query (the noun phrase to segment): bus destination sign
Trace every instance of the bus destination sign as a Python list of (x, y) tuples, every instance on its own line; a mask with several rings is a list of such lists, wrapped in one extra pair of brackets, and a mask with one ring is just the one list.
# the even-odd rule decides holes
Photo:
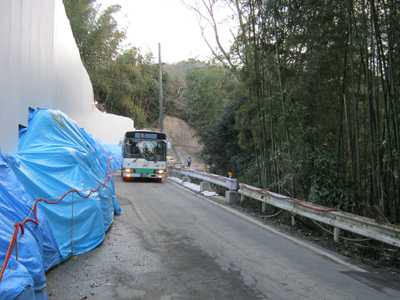
[(130, 139), (147, 139), (160, 140), (158, 139), (164, 140), (166, 139), (166, 135), (165, 133), (157, 132), (136, 131), (132, 131), (130, 132), (126, 132), (125, 137), (125, 138)]
[(134, 138), (141, 139), (157, 139), (157, 134), (155, 133), (144, 133), (136, 132)]

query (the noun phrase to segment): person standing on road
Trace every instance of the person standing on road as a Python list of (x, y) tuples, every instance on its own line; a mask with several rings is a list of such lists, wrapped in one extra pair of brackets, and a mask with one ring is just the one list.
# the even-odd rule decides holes
[(187, 160), (188, 167), (192, 166), (191, 165), (191, 160), (192, 162), (190, 155)]

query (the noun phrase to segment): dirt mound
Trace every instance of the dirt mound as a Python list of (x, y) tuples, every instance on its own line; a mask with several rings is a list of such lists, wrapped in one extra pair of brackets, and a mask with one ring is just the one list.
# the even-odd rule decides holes
[(199, 152), (201, 151), (201, 147), (196, 137), (194, 137), (196, 131), (190, 128), (190, 127), (186, 122), (179, 118), (170, 116), (166, 116), (163, 121), (163, 126), (165, 134), (166, 132), (168, 142), (171, 142), (172, 148), (168, 151), (168, 155), (173, 156), (176, 161), (186, 160), (190, 154), (192, 161), (192, 165), (197, 163), (201, 164), (202, 162), (199, 156)]

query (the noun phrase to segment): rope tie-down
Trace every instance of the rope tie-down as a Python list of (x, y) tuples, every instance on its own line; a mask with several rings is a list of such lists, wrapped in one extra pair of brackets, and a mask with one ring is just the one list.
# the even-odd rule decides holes
[[(14, 225), (15, 229), (10, 242), (4, 262), (0, 271), (0, 283), (12, 253), (15, 246), (16, 254), (16, 259), (18, 262), (18, 234), (21, 229), (21, 237), (24, 233), (25, 226), (27, 222), (31, 222), (39, 226), (39, 221), (37, 215), (37, 205), (39, 202), (43, 202), (47, 204), (57, 204), (61, 202), (66, 196), (72, 193), (72, 199), (75, 192), (82, 198), (88, 198), (94, 193), (98, 191), (107, 184), (110, 179), (110, 167), (109, 160), (113, 160), (115, 158), (110, 158), (106, 160), (108, 167), (107, 173), (107, 177), (104, 183), (99, 183), (96, 189), (93, 188), (85, 190), (79, 191), (75, 189), (69, 191), (64, 194), (45, 199), (35, 199), (35, 202), (28, 215), (26, 219), (22, 222), (18, 222), (16, 221)], [(72, 238), (73, 232), (71, 229), (71, 253), (73, 253), (73, 249)], [(73, 229), (73, 199), (72, 201), (72, 216), (71, 225)], [(61, 197), (58, 201), (54, 202), (50, 202), (50, 200), (56, 198)], [(87, 195), (81, 194), (88, 191), (90, 192)], [(34, 219), (29, 217), (34, 213)]]

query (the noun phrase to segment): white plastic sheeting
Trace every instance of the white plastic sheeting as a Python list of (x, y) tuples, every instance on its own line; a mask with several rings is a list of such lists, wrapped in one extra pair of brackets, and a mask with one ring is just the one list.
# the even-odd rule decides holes
[(133, 129), (133, 121), (128, 118), (103, 113), (97, 110), (94, 104), (93, 91), (91, 83), (87, 73), (83, 66), (65, 11), (62, 0), (0, 0), (0, 149), (5, 153), (18, 150), (18, 133), (19, 125), (26, 126), (28, 121), (28, 108), (46, 108), (62, 111), (88, 132), (99, 139), (105, 144), (117, 144), (125, 132)]

